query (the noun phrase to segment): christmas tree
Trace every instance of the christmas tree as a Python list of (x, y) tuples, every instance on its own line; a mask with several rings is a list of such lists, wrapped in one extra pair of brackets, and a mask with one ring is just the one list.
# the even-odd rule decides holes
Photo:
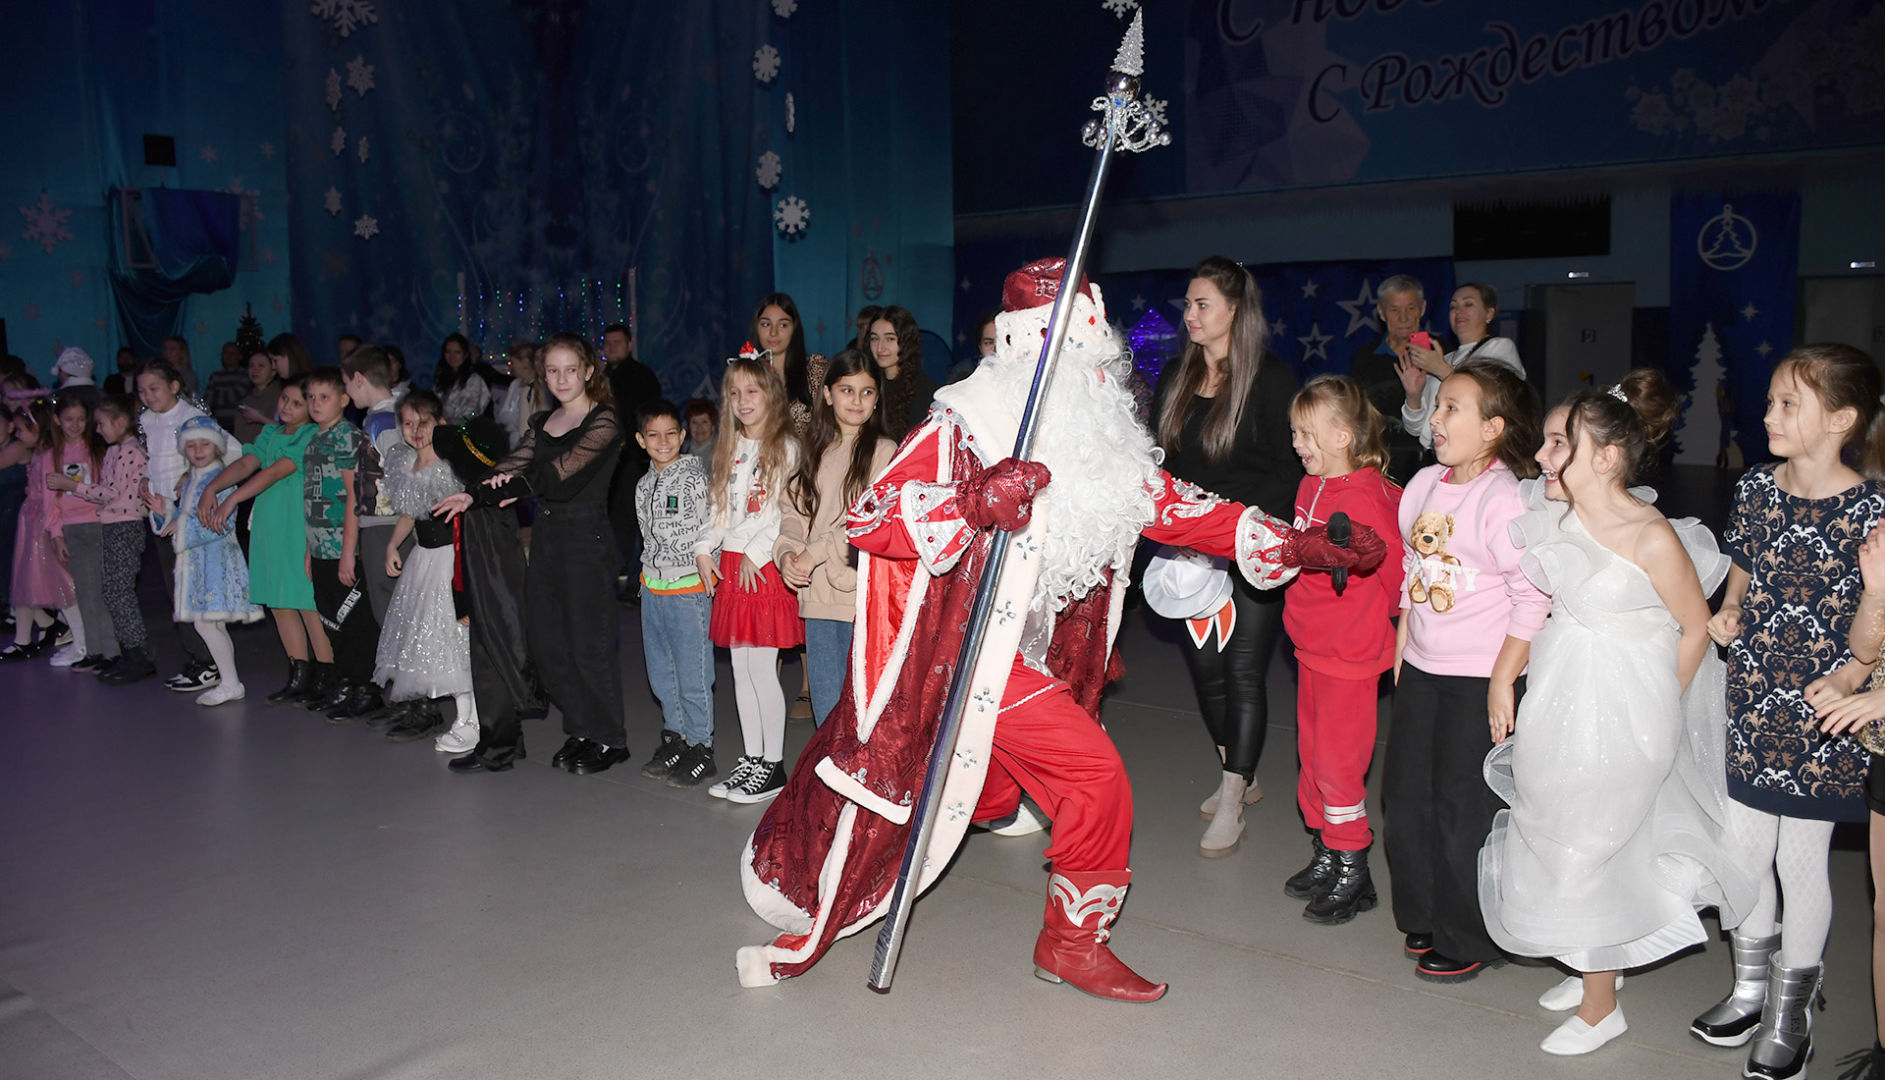
[(262, 324), (253, 316), (251, 306), (245, 303), (245, 312), (240, 318), (234, 341), (245, 359), (265, 350), (265, 337)]

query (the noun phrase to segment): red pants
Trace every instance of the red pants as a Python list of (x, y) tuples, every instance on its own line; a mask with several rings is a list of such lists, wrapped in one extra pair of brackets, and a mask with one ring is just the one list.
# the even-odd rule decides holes
[(995, 726), (991, 759), (973, 821), (989, 821), (1014, 812), (1024, 790), (1052, 820), (1051, 845), (1045, 854), (1059, 870), (1079, 872), (1127, 869), (1133, 818), (1130, 783), (1116, 748), (1096, 720), (1075, 702), (1066, 684), (1027, 668), (1017, 657), (1004, 693), (1002, 711)]
[(1373, 835), (1367, 819), (1365, 782), (1376, 739), (1379, 677), (1349, 678), (1320, 672), (1299, 663), (1297, 702), (1298, 749), (1300, 765), (1297, 793), (1299, 808), (1308, 826), (1321, 832), (1324, 845), (1335, 850), (1360, 850), (1371, 846)]

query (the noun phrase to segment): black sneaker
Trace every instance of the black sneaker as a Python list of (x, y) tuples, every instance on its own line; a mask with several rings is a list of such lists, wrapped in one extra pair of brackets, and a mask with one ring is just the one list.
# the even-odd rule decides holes
[(667, 778), (682, 758), (687, 745), (678, 732), (664, 729), (661, 734), (660, 743), (649, 762), (642, 767), (640, 772), (643, 777), (653, 779), (662, 779)]
[(685, 789), (696, 787), (718, 774), (711, 743), (698, 746), (687, 745), (667, 778), (667, 785), (672, 788)]
[(215, 665), (208, 661), (196, 661), (179, 674), (165, 681), (165, 685), (168, 689), (179, 692), (197, 692), (215, 687), (221, 683), (220, 675)]
[(1500, 966), (1503, 960), (1456, 960), (1431, 950), (1420, 957), (1415, 970), (1417, 977), (1431, 982), (1450, 983), (1463, 982), (1474, 978), (1487, 968)]
[(748, 774), (744, 783), (728, 790), (726, 797), (731, 803), (752, 804), (768, 801), (778, 795), (786, 783), (786, 770), (782, 761), (763, 761)]
[(96, 674), (108, 666), (112, 661), (103, 654), (88, 654), (79, 661), (71, 666), (70, 671)]

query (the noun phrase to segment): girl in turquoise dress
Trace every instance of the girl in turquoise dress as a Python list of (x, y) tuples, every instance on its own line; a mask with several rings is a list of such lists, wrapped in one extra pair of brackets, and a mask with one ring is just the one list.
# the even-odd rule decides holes
[[(281, 422), (265, 426), (252, 443), (209, 485), (210, 499), (197, 510), (218, 531), (224, 530), (240, 502), (255, 499), (250, 528), (250, 600), (269, 607), (291, 668), (287, 684), (266, 698), (272, 703), (296, 703), (304, 697), (312, 684), (312, 663), (331, 664), (332, 650), (316, 610), (306, 566), (306, 534), (301, 482), (303, 453), (317, 428), (309, 420), (302, 376), (286, 380), (277, 403)], [(219, 505), (214, 494), (233, 486), (236, 492)]]

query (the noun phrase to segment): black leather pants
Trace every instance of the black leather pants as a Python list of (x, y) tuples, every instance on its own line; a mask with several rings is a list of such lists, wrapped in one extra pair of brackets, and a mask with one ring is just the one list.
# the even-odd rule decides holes
[(1236, 580), (1232, 598), (1236, 613), (1236, 626), (1221, 653), (1215, 636), (1201, 650), (1185, 646), (1202, 714), (1215, 744), (1226, 748), (1224, 770), (1241, 774), (1247, 782), (1253, 778), (1267, 732), (1267, 673), (1282, 632), (1282, 592), (1260, 593), (1243, 581)]

